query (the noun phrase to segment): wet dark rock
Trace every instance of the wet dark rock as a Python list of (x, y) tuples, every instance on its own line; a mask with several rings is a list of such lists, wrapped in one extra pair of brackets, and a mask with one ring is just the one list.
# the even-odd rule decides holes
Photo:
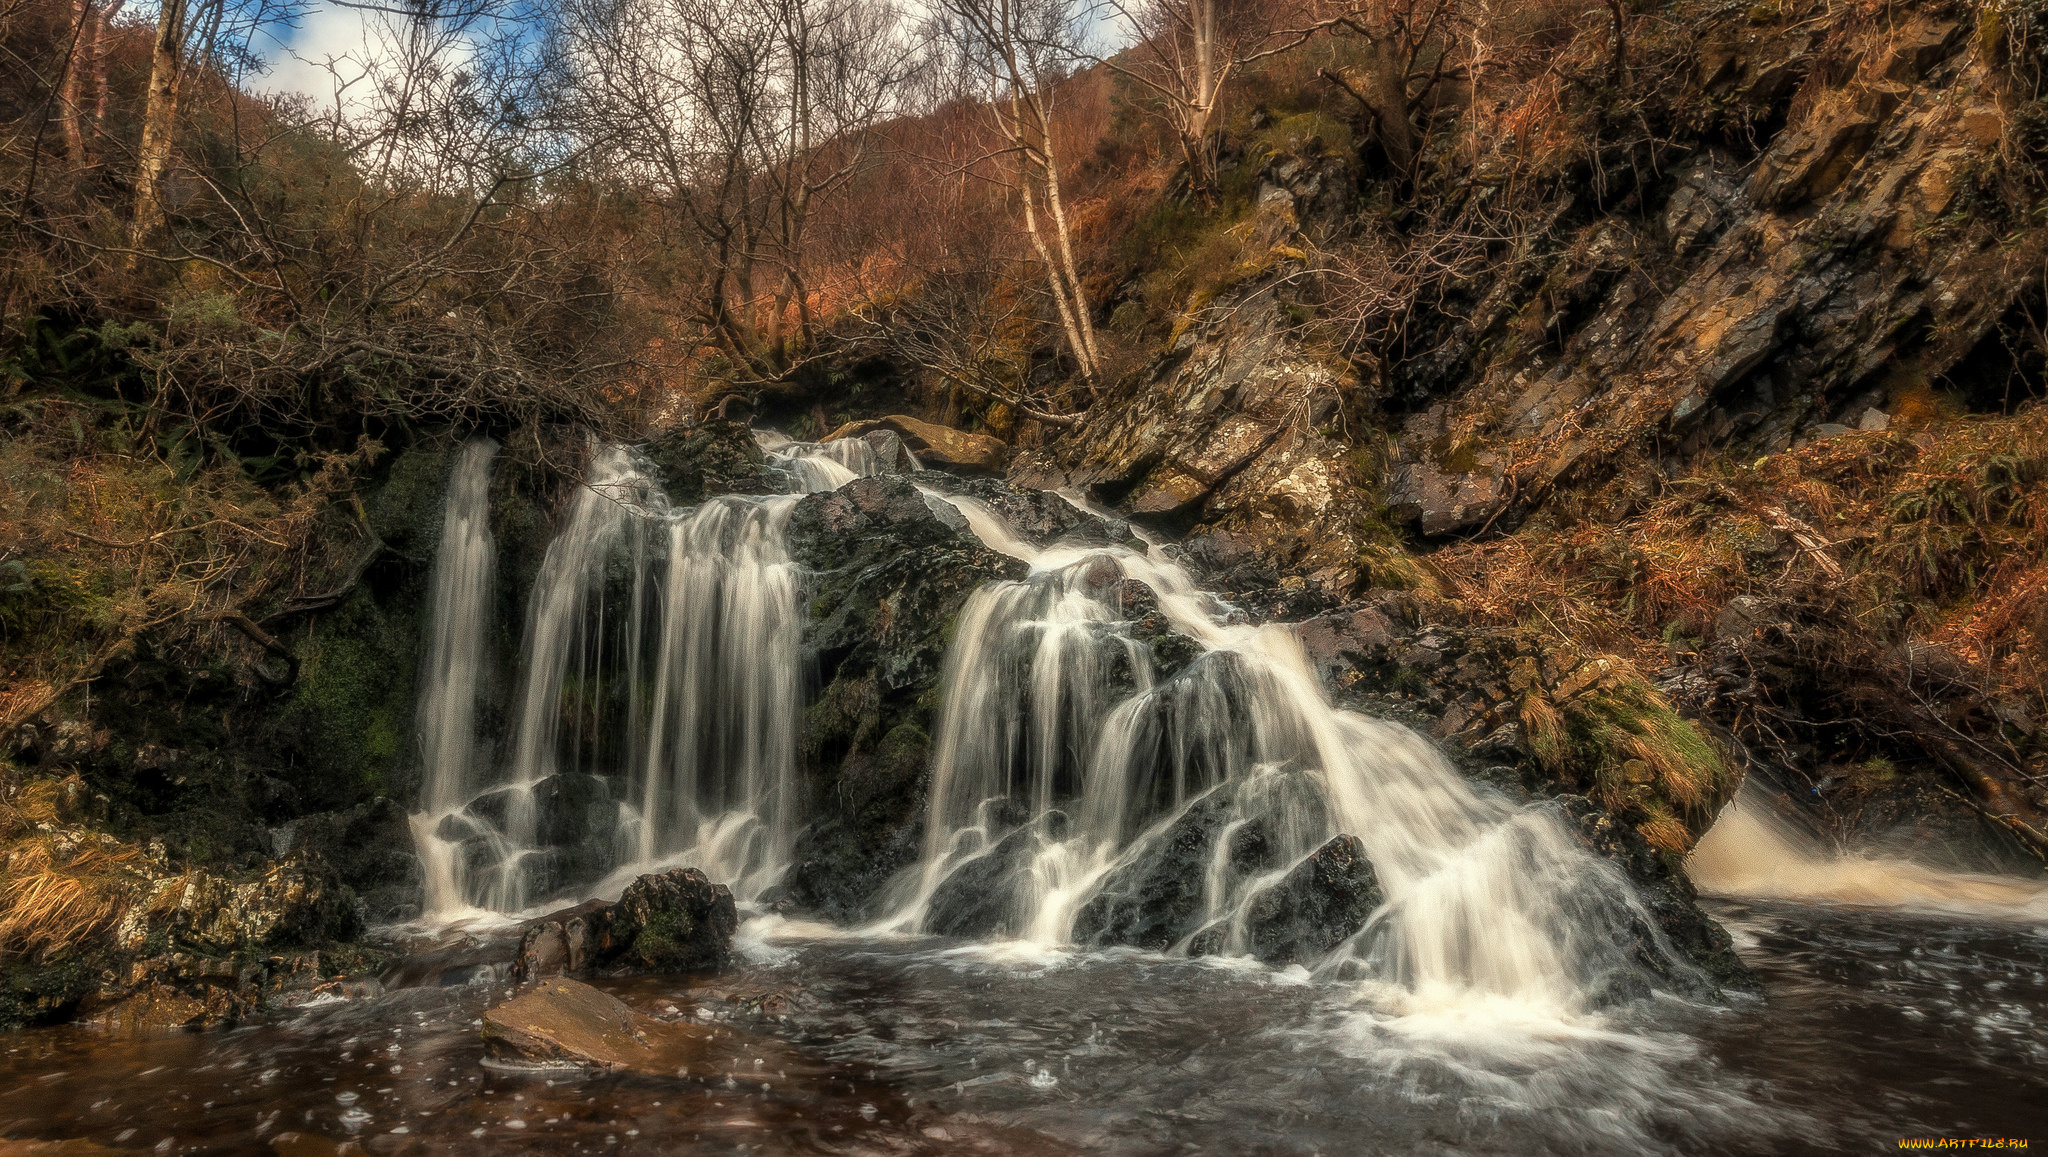
[(573, 942), (560, 919), (546, 919), (529, 926), (522, 936), (512, 968), (512, 976), (517, 980), (540, 979), (578, 971), (587, 963), (588, 939), (587, 925), (579, 918), (572, 917), (569, 924), (578, 930)]
[(1311, 963), (1320, 959), (1364, 928), (1370, 915), (1384, 903), (1384, 895), (1362, 843), (1354, 836), (1339, 834), (1253, 900), (1246, 913), (1246, 932), (1252, 954), (1268, 964)]
[(974, 938), (1016, 933), (1017, 903), (1015, 881), (1037, 846), (1036, 829), (1021, 824), (1026, 817), (1024, 807), (1015, 801), (1000, 801), (991, 822), (999, 829), (1012, 828), (984, 853), (957, 866), (934, 893), (922, 929), (934, 935)]
[(602, 878), (616, 865), (615, 841), (620, 811), (605, 780), (581, 773), (560, 773), (541, 780), (533, 787), (537, 841), (549, 850), (543, 868), (532, 877), (537, 895), (546, 896), (577, 890)]
[[(1166, 950), (1198, 931), (1204, 907), (1204, 888), (1214, 843), (1235, 816), (1227, 789), (1218, 789), (1194, 803), (1144, 855), (1111, 873), (1100, 891), (1077, 915), (1074, 931), (1075, 941), (1092, 946), (1125, 945), (1154, 950)], [(1242, 876), (1269, 867), (1265, 834), (1254, 824), (1234, 832), (1228, 859), (1232, 870)]]
[(738, 927), (737, 907), (727, 886), (714, 883), (695, 868), (681, 868), (658, 874), (643, 875), (627, 887), (615, 904), (585, 916), (591, 957), (598, 966), (620, 966), (667, 971), (703, 970), (721, 967), (729, 960), (732, 938)]
[(1120, 579), (1109, 594), (1110, 603), (1130, 622), (1130, 635), (1145, 644), (1151, 661), (1154, 681), (1165, 681), (1185, 670), (1205, 650), (1200, 642), (1179, 632), (1160, 608), (1157, 595), (1150, 586), (1136, 579)]
[[(1588, 849), (1616, 866), (1633, 884), (1657, 931), (1685, 963), (1698, 970), (1697, 978), (1672, 970), (1657, 950), (1649, 927), (1637, 926), (1627, 950), (1632, 963), (1644, 974), (1643, 981), (1697, 995), (1712, 995), (1716, 990), (1760, 992), (1760, 982), (1734, 951), (1730, 935), (1697, 907), (1697, 892), (1681, 868), (1653, 848), (1632, 828), (1615, 821), (1605, 810), (1581, 796), (1560, 796), (1551, 804), (1568, 830)], [(1627, 998), (1635, 988), (1634, 982), (1624, 982), (1610, 994), (1616, 999)]]
[(918, 481), (948, 495), (966, 497), (981, 503), (1008, 522), (1018, 537), (1040, 548), (1057, 543), (1088, 545), (1142, 547), (1142, 542), (1133, 537), (1126, 522), (1119, 519), (1106, 519), (1079, 508), (1051, 491), (1023, 487), (994, 478), (966, 478), (932, 471), (918, 477)]
[(727, 886), (714, 883), (696, 868), (683, 868), (638, 877), (615, 902), (594, 900), (526, 924), (510, 962), (514, 980), (529, 980), (588, 970), (620, 971), (696, 972), (720, 969), (729, 961), (738, 921), (737, 906)]
[(394, 923), (414, 918), (419, 914), (422, 876), (408, 815), (394, 800), (382, 797), (348, 810), (309, 815), (274, 834), (281, 836), (281, 852), (306, 851), (326, 862), (362, 902), (364, 919), (371, 924)]
[(810, 823), (799, 836), (784, 901), (834, 920), (861, 918), (887, 879), (916, 860), (921, 846), (930, 749), (949, 628), (970, 595), (988, 580), (1021, 576), (1024, 564), (990, 550), (966, 532), (958, 512), (941, 500), (929, 500), (900, 475), (855, 480), (835, 492), (808, 496), (792, 511), (789, 530), (790, 555), (808, 571), (809, 609), (802, 644), (818, 678), (817, 691), (803, 717), (798, 749)]
[(713, 420), (669, 430), (640, 448), (642, 454), (654, 465), (671, 505), (680, 507), (700, 504), (709, 497), (725, 494), (771, 494), (784, 489), (749, 430), (742, 422)]

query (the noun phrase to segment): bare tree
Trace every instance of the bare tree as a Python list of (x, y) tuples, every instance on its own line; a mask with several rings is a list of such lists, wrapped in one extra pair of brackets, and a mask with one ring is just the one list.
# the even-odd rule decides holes
[(1363, 41), (1369, 59), (1361, 74), (1326, 68), (1320, 74), (1354, 98), (1371, 119), (1374, 133), (1396, 171), (1412, 174), (1424, 133), (1415, 120), (1446, 80), (1466, 78), (1472, 20), (1461, 0), (1346, 0), (1335, 14), (1318, 22), (1318, 26), (1351, 33)]
[(1129, 51), (1108, 57), (1090, 57), (1154, 95), (1181, 148), (1191, 187), (1206, 200), (1213, 199), (1217, 178), (1217, 138), (1214, 130), (1228, 80), (1242, 67), (1293, 48), (1333, 22), (1314, 19), (1304, 10), (1261, 0), (1107, 0), (1106, 9), (1118, 19), (1132, 43)]
[(1079, 54), (1081, 10), (1069, 0), (936, 0), (935, 39), (947, 54), (962, 95), (984, 102), (1001, 142), (987, 157), (998, 161), (997, 173), (1014, 189), (1021, 209), (1023, 230), (1043, 268), (1047, 286), (1070, 351), (1091, 393), (1100, 387), (1101, 361), (1089, 304), (1074, 255), (1062, 189), (1053, 110), (1063, 66)]
[[(134, 205), (131, 217), (131, 245), (139, 249), (163, 222), (164, 214), (161, 181), (170, 160), (173, 130), (184, 77), (184, 64), (193, 0), (162, 0), (152, 51), (152, 66), (137, 158)], [(199, 0), (199, 4), (217, 9), (209, 0)]]
[(598, 141), (630, 182), (674, 221), (694, 269), (693, 320), (707, 341), (724, 353), (738, 376), (760, 383), (785, 378), (818, 349), (810, 276), (813, 224), (820, 206), (844, 188), (869, 155), (872, 127), (893, 110), (897, 92), (911, 65), (912, 47), (899, 33), (899, 14), (883, 0), (571, 0), (566, 28), (581, 92), (583, 133)]

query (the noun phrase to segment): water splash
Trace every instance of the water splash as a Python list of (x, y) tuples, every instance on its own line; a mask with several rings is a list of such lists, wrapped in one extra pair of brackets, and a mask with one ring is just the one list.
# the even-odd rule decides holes
[(1704, 893), (1731, 897), (1785, 899), (1888, 908), (1964, 917), (2029, 922), (2048, 921), (2048, 882), (2003, 876), (1947, 871), (1906, 859), (1832, 849), (1774, 812), (1771, 790), (1754, 779), (1747, 781), (1687, 859), (1687, 873)]

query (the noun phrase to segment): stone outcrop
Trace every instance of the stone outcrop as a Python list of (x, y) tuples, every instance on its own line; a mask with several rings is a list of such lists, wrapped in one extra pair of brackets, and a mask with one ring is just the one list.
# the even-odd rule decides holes
[(1528, 629), (1464, 626), (1455, 607), (1425, 596), (1387, 592), (1304, 619), (1294, 627), (1306, 654), (1340, 703), (1405, 723), (1437, 740), (1465, 774), (1520, 802), (1559, 793), (1587, 793), (1669, 853), (1684, 854), (1739, 785), (1741, 766), (1709, 724), (1682, 716), (1668, 697), (1625, 662)]
[(694, 867), (640, 876), (613, 902), (594, 901), (529, 924), (522, 935), (513, 964), (514, 979), (528, 980), (586, 970), (683, 972), (716, 970), (728, 963), (739, 920), (735, 902), (727, 886), (714, 883)]
[(43, 875), (61, 890), (77, 890), (82, 907), (69, 918), (85, 922), (97, 907), (99, 920), (54, 930), (54, 942), (12, 946), (0, 959), (0, 1027), (75, 1017), (121, 1031), (154, 1031), (235, 1023), (289, 1005), (336, 977), (375, 960), (348, 945), (363, 929), (358, 901), (327, 864), (300, 852), (259, 871), (233, 875), (173, 867), (160, 844), (135, 850), (96, 830), (62, 821), (40, 823), (37, 832), (11, 844), (4, 869), (11, 876)]
[(889, 876), (916, 860), (921, 844), (926, 780), (948, 627), (972, 592), (988, 580), (1021, 575), (1024, 564), (981, 546), (949, 503), (927, 498), (902, 475), (853, 481), (835, 492), (809, 496), (790, 514), (790, 555), (812, 574), (803, 646), (818, 674), (819, 690), (804, 714), (799, 749), (810, 821), (795, 846), (796, 864), (783, 899), (837, 919), (857, 918)]
[[(1760, 982), (1734, 951), (1730, 935), (1697, 907), (1697, 893), (1685, 872), (1648, 845), (1636, 831), (1615, 821), (1605, 810), (1580, 796), (1560, 796), (1553, 805), (1567, 828), (1584, 846), (1621, 870), (1635, 888), (1649, 916), (1649, 925), (1632, 927), (1626, 951), (1641, 975), (1614, 985), (1606, 995), (1611, 999), (1623, 999), (1647, 991), (1647, 984), (1706, 995), (1718, 990), (1760, 991)], [(1697, 976), (1674, 971), (1655, 942), (1659, 938), (1697, 971)]]
[(738, 421), (712, 420), (665, 431), (640, 449), (658, 472), (670, 504), (677, 507), (698, 505), (707, 498), (722, 494), (771, 494), (784, 490), (746, 424)]
[(926, 465), (968, 475), (991, 475), (1001, 473), (1010, 456), (1009, 447), (999, 439), (986, 435), (974, 434), (901, 414), (847, 423), (829, 433), (823, 441), (866, 435), (876, 430), (891, 430), (900, 436), (907, 447)]
[(1984, 341), (2040, 260), (2037, 247), (2001, 253), (1977, 172), (2002, 141), (2006, 81), (1953, 16), (1930, 4), (1876, 28), (1850, 32), (1832, 51), (1853, 64), (1821, 86), (1808, 77), (1825, 22), (1791, 19), (1774, 28), (1735, 18), (1703, 27), (1685, 100), (1781, 106), (1802, 83), (1814, 92), (1752, 162), (1719, 145), (1703, 145), (1639, 195), (1648, 211), (1640, 220), (1598, 215), (1551, 237), (1531, 236), (1464, 315), (1425, 337), (1434, 352), (1399, 370), (1404, 392), (1441, 399), (1407, 418), (1387, 488), (1393, 513), (1429, 535), (1468, 531), (1505, 516), (1511, 523), (1559, 495), (1590, 496), (1623, 513), (1651, 482), (1711, 453), (1753, 457), (1834, 433), (1888, 424), (1892, 409), (1927, 408), (1926, 390)]

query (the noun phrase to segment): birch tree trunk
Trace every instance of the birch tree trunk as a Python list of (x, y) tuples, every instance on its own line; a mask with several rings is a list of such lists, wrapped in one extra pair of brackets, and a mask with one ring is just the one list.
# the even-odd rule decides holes
[(122, 9), (125, 0), (110, 0), (95, 7), (89, 54), (93, 105), (90, 134), (85, 143), (87, 165), (96, 164), (99, 156), (99, 145), (108, 109), (109, 93), (107, 74), (111, 23)]
[(139, 249), (162, 225), (165, 217), (162, 182), (169, 165), (178, 101), (183, 79), (182, 55), (187, 28), (190, 0), (163, 0), (152, 53), (152, 64), (138, 154), (134, 209), (131, 227), (131, 245)]
[(80, 119), (82, 92), (81, 76), (90, 52), (90, 33), (93, 16), (90, 0), (72, 0), (73, 28), (70, 51), (66, 60), (62, 81), (59, 87), (58, 116), (67, 151), (67, 158), (75, 168), (82, 166), (85, 151)]

